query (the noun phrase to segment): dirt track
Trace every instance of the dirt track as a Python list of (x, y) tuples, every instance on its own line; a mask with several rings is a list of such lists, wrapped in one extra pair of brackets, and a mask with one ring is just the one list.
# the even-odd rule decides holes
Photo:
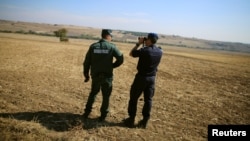
[[(163, 47), (164, 53), (159, 69), (156, 82), (156, 92), (154, 97), (152, 113), (152, 118), (147, 129), (132, 129), (126, 128), (120, 123), (123, 118), (127, 117), (127, 105), (129, 97), (129, 90), (135, 74), (137, 60), (128, 56), (129, 50), (134, 46), (130, 44), (115, 43), (125, 55), (125, 63), (119, 68), (114, 71), (114, 83), (110, 106), (111, 111), (105, 123), (97, 123), (95, 119), (100, 115), (99, 109), (101, 102), (101, 94), (99, 94), (95, 103), (94, 108), (89, 120), (83, 122), (80, 117), (83, 111), (83, 107), (86, 102), (90, 88), (90, 83), (83, 83), (82, 70), (82, 62), (89, 45), (95, 41), (88, 40), (72, 40), (68, 43), (59, 43), (57, 38), (25, 35), (7, 34), (0, 33), (0, 128), (0, 134), (3, 139), (21, 139), (26, 137), (38, 139), (44, 138), (45, 139), (86, 140), (163, 140), (189, 140), (191, 141), (206, 140), (207, 136), (207, 128), (208, 124), (250, 124), (250, 54), (243, 54), (200, 50), (168, 47)], [(143, 101), (142, 98), (138, 104), (138, 115), (136, 121), (142, 119), (141, 112)], [(20, 133), (25, 134), (21, 138)]]

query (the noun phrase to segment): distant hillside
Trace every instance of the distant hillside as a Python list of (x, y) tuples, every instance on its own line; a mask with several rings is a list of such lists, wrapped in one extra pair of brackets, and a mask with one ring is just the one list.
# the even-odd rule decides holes
[[(0, 20), (0, 32), (15, 33), (32, 34), (37, 34), (49, 36), (54, 36), (54, 31), (63, 28), (67, 29), (68, 33), (68, 37), (73, 38), (97, 39), (101, 37), (100, 36), (101, 29), (89, 27), (69, 25), (50, 24), (42, 23), (33, 23), (17, 21), (12, 21)], [(159, 34), (160, 38), (157, 44), (164, 45), (180, 47), (197, 48), (201, 49), (220, 50), (240, 52), (250, 53), (250, 44), (237, 43), (229, 42), (214, 41), (201, 39), (191, 38), (187, 38), (179, 36), (173, 35), (169, 35)], [(119, 30), (115, 30), (113, 31), (114, 37), (114, 41), (125, 42), (136, 42), (139, 35), (140, 36), (144, 36), (147, 34), (142, 32), (130, 31)]]

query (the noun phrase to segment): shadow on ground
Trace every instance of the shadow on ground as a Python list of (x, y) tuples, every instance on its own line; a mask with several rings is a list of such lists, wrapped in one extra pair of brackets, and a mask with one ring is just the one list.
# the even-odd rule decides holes
[(123, 123), (115, 123), (106, 121), (100, 122), (98, 122), (98, 118), (94, 119), (87, 118), (89, 119), (83, 119), (81, 115), (77, 114), (67, 113), (54, 113), (47, 111), (39, 111), (37, 112), (28, 112), (8, 113), (0, 113), (0, 117), (5, 118), (21, 120), (26, 121), (32, 121), (40, 124), (50, 130), (60, 131), (58, 132), (68, 131), (74, 128), (75, 127), (79, 127), (79, 126), (86, 130), (94, 128), (96, 128), (104, 126), (108, 127), (109, 126), (123, 126)]

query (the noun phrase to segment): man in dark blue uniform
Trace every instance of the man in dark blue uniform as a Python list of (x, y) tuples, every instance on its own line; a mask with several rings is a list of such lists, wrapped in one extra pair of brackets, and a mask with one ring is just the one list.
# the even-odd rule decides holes
[[(102, 104), (100, 109), (101, 115), (99, 119), (99, 121), (104, 121), (109, 111), (109, 101), (112, 90), (113, 73), (113, 69), (119, 67), (123, 62), (123, 55), (114, 44), (111, 43), (112, 37), (112, 31), (109, 29), (103, 29), (102, 32), (102, 38), (101, 40), (97, 42), (92, 44), (89, 48), (88, 52), (86, 54), (85, 59), (83, 63), (83, 74), (85, 78), (85, 82), (88, 82), (90, 77), (89, 74), (89, 69), (91, 76), (92, 80), (91, 91), (89, 95), (88, 100), (86, 104), (84, 112), (83, 117), (86, 118), (88, 117), (92, 110), (92, 106), (95, 100), (96, 96), (99, 92), (101, 89), (103, 99)], [(115, 62), (113, 62), (113, 58), (116, 58)]]
[[(158, 35), (155, 33), (149, 33), (147, 37), (141, 38), (139, 38), (138, 42), (135, 47), (131, 50), (130, 55), (130, 56), (135, 57), (139, 57), (137, 68), (138, 72), (135, 77), (130, 92), (130, 98), (128, 108), (128, 112), (129, 116), (128, 118), (124, 120), (125, 125), (129, 127), (134, 127), (135, 116), (136, 116), (138, 98), (140, 97), (143, 92), (144, 96), (144, 105), (142, 111), (143, 118), (140, 122), (139, 120), (138, 126), (142, 128), (146, 128), (150, 115), (152, 104), (152, 99), (154, 95), (155, 87), (155, 79), (158, 65), (159, 65), (162, 56), (162, 52), (161, 48), (158, 47), (154, 44), (156, 43), (158, 39)], [(139, 49), (138, 49), (142, 43), (145, 43), (145, 46)]]

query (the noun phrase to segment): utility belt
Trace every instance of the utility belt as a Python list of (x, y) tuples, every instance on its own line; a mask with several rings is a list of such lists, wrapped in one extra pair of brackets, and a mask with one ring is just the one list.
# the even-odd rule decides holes
[(98, 73), (94, 75), (94, 77), (103, 78), (107, 78), (112, 77), (112, 74), (107, 74), (109, 73), (100, 72), (102, 73)]
[(98, 73), (98, 75), (96, 75), (100, 78), (104, 78), (108, 76), (107, 75), (106, 73)]

